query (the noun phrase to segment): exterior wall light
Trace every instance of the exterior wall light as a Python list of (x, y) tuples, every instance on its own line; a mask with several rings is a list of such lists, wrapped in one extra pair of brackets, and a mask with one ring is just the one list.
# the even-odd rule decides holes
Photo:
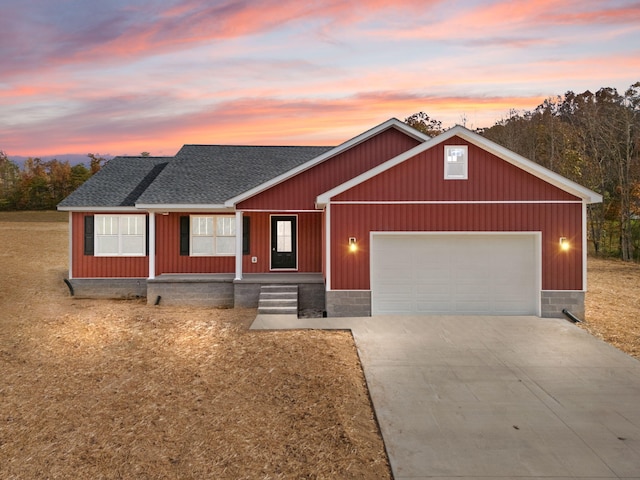
[(565, 237), (560, 237), (559, 241), (560, 249), (563, 251), (568, 251), (570, 247), (570, 244), (567, 238)]
[(349, 237), (349, 249), (351, 252), (355, 252), (357, 249), (356, 238), (354, 237)]

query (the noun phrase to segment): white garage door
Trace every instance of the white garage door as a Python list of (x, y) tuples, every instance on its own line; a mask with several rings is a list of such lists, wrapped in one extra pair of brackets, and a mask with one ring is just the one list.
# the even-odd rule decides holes
[(373, 314), (464, 314), (533, 315), (538, 314), (539, 295), (537, 234), (373, 234), (371, 250), (371, 289)]

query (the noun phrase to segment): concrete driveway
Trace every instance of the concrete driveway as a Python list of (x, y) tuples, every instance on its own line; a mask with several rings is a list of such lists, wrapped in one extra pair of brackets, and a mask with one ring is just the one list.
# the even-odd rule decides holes
[(504, 478), (546, 479), (640, 479), (640, 362), (597, 339), (578, 327), (562, 319), (544, 319), (535, 317), (391, 316), (339, 319), (297, 319), (293, 317), (259, 316), (252, 325), (254, 329), (295, 328), (352, 329), (395, 479)]

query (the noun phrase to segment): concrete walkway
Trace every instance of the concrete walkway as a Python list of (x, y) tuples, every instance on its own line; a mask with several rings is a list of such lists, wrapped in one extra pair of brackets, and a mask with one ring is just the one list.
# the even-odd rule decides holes
[(565, 320), (530, 317), (479, 317), (429, 316), (316, 319), (298, 319), (294, 317), (258, 316), (251, 329), (305, 328), (352, 329), (395, 479), (472, 479), (507, 478), (556, 480), (569, 478), (592, 479), (640, 479), (640, 362), (597, 339)]

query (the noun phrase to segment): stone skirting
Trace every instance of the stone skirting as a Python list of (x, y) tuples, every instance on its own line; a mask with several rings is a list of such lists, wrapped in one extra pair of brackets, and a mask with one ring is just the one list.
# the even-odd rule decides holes
[(234, 274), (193, 275), (165, 274), (152, 279), (140, 278), (132, 279), (128, 278), (120, 279), (76, 279), (68, 280), (73, 289), (73, 294), (80, 298), (111, 298), (115, 299), (132, 298), (147, 298), (147, 304), (209, 306), (223, 308), (231, 308), (235, 306), (245, 308), (257, 308), (260, 287), (265, 284), (298, 284), (298, 310), (313, 310), (321, 313), (325, 311), (325, 291), (324, 280), (320, 274), (277, 275), (247, 275), (241, 280), (234, 280)]
[(564, 308), (580, 319), (584, 321), (585, 309), (585, 291), (541, 291), (541, 317), (566, 318), (562, 311)]
[(143, 298), (147, 296), (147, 278), (81, 278), (67, 280), (71, 285), (73, 289), (72, 294), (79, 298), (118, 299), (137, 298)]
[[(80, 298), (121, 299), (146, 297), (149, 304), (176, 305), (192, 305), (228, 308), (236, 307), (257, 308), (260, 287), (266, 283), (275, 284), (295, 283), (299, 286), (298, 295), (298, 309), (322, 311), (329, 317), (354, 317), (371, 316), (371, 292), (364, 290), (337, 290), (325, 292), (325, 287), (321, 277), (301, 277), (297, 280), (291, 277), (248, 276), (238, 281), (233, 279), (233, 275), (196, 276), (182, 275), (163, 275), (154, 279), (136, 278), (85, 278), (68, 280), (76, 297)], [(580, 319), (584, 319), (585, 311), (585, 291), (541, 291), (541, 317), (565, 318), (562, 309), (567, 310)]]
[(363, 290), (335, 290), (326, 292), (326, 309), (328, 317), (360, 317), (371, 316), (371, 292)]
[(162, 275), (153, 279), (147, 280), (147, 304), (206, 306), (224, 308), (232, 308), (234, 304), (234, 292), (233, 275)]

